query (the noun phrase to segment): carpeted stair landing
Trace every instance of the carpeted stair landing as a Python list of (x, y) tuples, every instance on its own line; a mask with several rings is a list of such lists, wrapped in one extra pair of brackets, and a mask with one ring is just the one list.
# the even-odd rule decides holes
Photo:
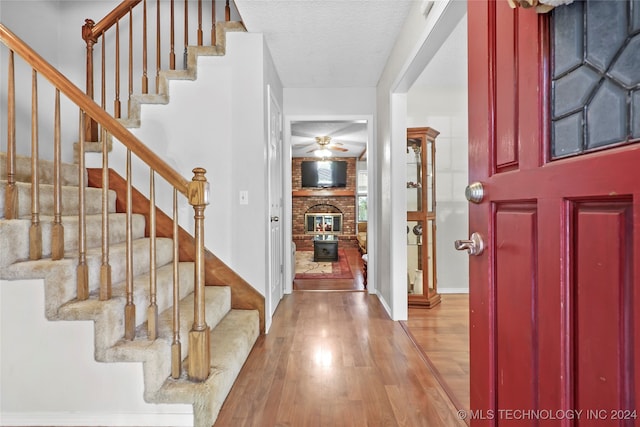
[[(76, 346), (93, 346), (95, 361), (115, 363), (124, 362), (141, 364), (144, 381), (143, 397), (146, 402), (162, 404), (188, 404), (193, 406), (193, 425), (207, 427), (213, 424), (224, 401), (259, 334), (259, 320), (257, 310), (232, 310), (230, 288), (222, 286), (208, 286), (205, 291), (206, 305), (206, 321), (211, 329), (211, 375), (205, 382), (195, 383), (185, 380), (188, 355), (188, 333), (193, 321), (194, 265), (186, 262), (179, 263), (181, 338), (183, 362), (183, 379), (171, 379), (172, 310), (173, 252), (171, 239), (157, 238), (156, 270), (159, 314), (159, 337), (152, 341), (148, 340), (146, 330), (149, 283), (149, 239), (145, 237), (145, 218), (136, 214), (133, 219), (135, 294), (137, 334), (133, 341), (124, 340), (125, 270), (125, 214), (115, 212), (115, 195), (111, 193), (109, 202), (110, 260), (114, 296), (108, 301), (98, 301), (101, 258), (101, 189), (86, 187), (87, 213), (87, 261), (89, 268), (90, 299), (83, 301), (76, 300), (77, 234), (78, 171), (76, 165), (63, 165), (63, 221), (65, 237), (65, 258), (58, 261), (50, 260), (50, 240), (53, 211), (52, 163), (41, 161), (41, 219), (43, 239), (43, 260), (29, 261), (30, 193), (30, 158), (20, 157), (17, 161), (20, 219), (8, 220), (4, 218), (4, 210), (6, 181), (0, 181), (0, 280), (42, 279), (44, 284), (44, 315), (50, 321), (91, 321), (95, 324), (93, 342), (77, 342)], [(5, 177), (6, 155), (0, 152), (0, 177)], [(82, 378), (82, 373), (73, 373), (68, 380)], [(11, 393), (6, 384), (1, 384), (3, 392)], [(47, 349), (35, 357), (46, 357)], [(42, 387), (61, 387), (42, 383)]]

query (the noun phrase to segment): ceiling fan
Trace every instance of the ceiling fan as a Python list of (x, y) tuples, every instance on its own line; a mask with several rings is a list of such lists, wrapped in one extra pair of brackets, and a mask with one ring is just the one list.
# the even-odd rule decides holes
[(344, 152), (348, 151), (348, 149), (341, 147), (342, 143), (338, 142), (331, 142), (332, 138), (329, 136), (317, 136), (315, 138), (316, 144), (320, 147), (306, 151), (309, 153), (313, 152), (316, 156), (321, 157), (329, 157), (332, 155), (331, 150)]
[(353, 121), (296, 121), (291, 123), (291, 141), (294, 157), (304, 157), (309, 156), (328, 157), (332, 155), (336, 157), (359, 157), (366, 147), (367, 129), (367, 122)]

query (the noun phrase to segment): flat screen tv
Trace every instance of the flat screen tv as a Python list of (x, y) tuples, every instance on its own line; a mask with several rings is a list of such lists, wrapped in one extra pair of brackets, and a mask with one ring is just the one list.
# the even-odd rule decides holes
[(301, 161), (301, 169), (302, 187), (330, 188), (335, 187), (346, 187), (347, 179), (347, 162), (343, 161), (333, 161), (319, 160), (317, 161)]

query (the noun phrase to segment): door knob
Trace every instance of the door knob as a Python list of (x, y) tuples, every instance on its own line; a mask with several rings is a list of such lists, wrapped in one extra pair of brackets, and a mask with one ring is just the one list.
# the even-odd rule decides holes
[(484, 190), (483, 184), (480, 182), (473, 182), (466, 187), (465, 192), (465, 196), (468, 201), (476, 204), (481, 203), (485, 195)]
[(471, 235), (470, 240), (455, 240), (454, 245), (456, 250), (467, 250), (469, 255), (477, 256), (481, 254), (484, 250), (484, 242), (481, 235), (479, 233), (475, 232)]
[(270, 220), (272, 221), (270, 222), (277, 222), (279, 221), (279, 217), (277, 216), (271, 216)]

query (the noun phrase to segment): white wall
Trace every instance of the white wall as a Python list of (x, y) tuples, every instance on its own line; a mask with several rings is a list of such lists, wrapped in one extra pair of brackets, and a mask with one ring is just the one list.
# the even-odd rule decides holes
[[(58, 47), (68, 42), (60, 36), (61, 30), (58, 25), (59, 1), (3, 1), (0, 17), (0, 21), (19, 38), (29, 44), (47, 61), (55, 66), (59, 66), (61, 53)], [(32, 77), (31, 68), (19, 56), (15, 55), (15, 81), (16, 93), (28, 96), (16, 96), (16, 133), (17, 153), (23, 155), (31, 155), (31, 83)], [(39, 76), (38, 83), (38, 99), (40, 123), (39, 132), (40, 154), (53, 158), (53, 92), (48, 83)], [(2, 45), (1, 53), (2, 61), (2, 68), (0, 72), (0, 129), (2, 140), (1, 150), (6, 151), (6, 131), (7, 115), (6, 111), (7, 89), (7, 49)], [(68, 144), (63, 150), (65, 158), (72, 159), (72, 145)], [(75, 41), (85, 45), (80, 36), (80, 28), (83, 21), (76, 28)], [(76, 109), (74, 129), (77, 136), (77, 111)], [(84, 53), (79, 58), (83, 62)], [(66, 139), (70, 135), (65, 133)]]
[(377, 130), (378, 140), (376, 156), (379, 160), (376, 164), (378, 172), (376, 178), (381, 191), (380, 204), (374, 208), (381, 221), (376, 229), (381, 244), (376, 245), (379, 257), (375, 267), (379, 278), (381, 298), (395, 321), (407, 319), (406, 264), (406, 202), (405, 193), (406, 181), (405, 156), (407, 117), (407, 92), (465, 13), (466, 2), (451, 0), (436, 2), (427, 17), (421, 13), (421, 2), (414, 2), (402, 30), (397, 39), (377, 87), (378, 123)]
[[(292, 207), (291, 190), (291, 122), (295, 121), (340, 120), (366, 120), (368, 124), (368, 147), (369, 153), (367, 161), (369, 165), (369, 207), (376, 202), (376, 193), (372, 178), (375, 174), (371, 168), (372, 162), (375, 157), (375, 152), (372, 148), (376, 145), (375, 126), (376, 103), (375, 94), (375, 88), (285, 88), (283, 110), (285, 121), (285, 134), (283, 152), (289, 154), (289, 158), (284, 160), (285, 185), (284, 189), (285, 235), (285, 254), (291, 254), (292, 228), (291, 215)], [(294, 267), (290, 259), (285, 268), (285, 292), (291, 292), (293, 276), (292, 272)], [(370, 270), (368, 277), (368, 291), (375, 294), (377, 280), (374, 272)], [(369, 263), (373, 264), (375, 260), (375, 251), (369, 249)], [(369, 226), (375, 223), (376, 219), (369, 209)], [(368, 237), (368, 245), (372, 245), (376, 237), (370, 233)]]
[(375, 88), (285, 88), (284, 93), (285, 99), (284, 112), (286, 116), (346, 116), (350, 117), (356, 115), (371, 115), (375, 113)]
[[(94, 326), (92, 321), (48, 321), (44, 316), (44, 280), (20, 280), (16, 281), (0, 281), (0, 376), (2, 380), (0, 395), (0, 425), (50, 425), (171, 426), (189, 426), (193, 424), (192, 405), (159, 405), (146, 403), (143, 399), (144, 382), (142, 363), (99, 363), (94, 360)], [(46, 358), (34, 357), (43, 352), (48, 353)]]
[[(198, 62), (198, 78), (194, 81), (179, 80), (170, 82), (170, 102), (166, 105), (142, 105), (141, 127), (131, 131), (185, 177), (192, 177), (191, 169), (196, 166), (205, 168), (210, 186), (210, 204), (205, 211), (205, 246), (264, 295), (266, 279), (266, 263), (257, 260), (265, 260), (266, 252), (267, 189), (266, 184), (266, 79), (269, 78), (275, 92), (282, 96), (277, 77), (272, 71), (268, 72), (270, 59), (266, 59), (262, 34), (228, 33), (227, 38), (227, 55), (220, 57), (199, 57)], [(143, 193), (148, 186), (148, 172), (139, 167), (133, 182)], [(158, 189), (156, 202), (166, 212), (170, 212), (171, 200), (168, 192)], [(180, 222), (192, 230), (193, 211), (188, 207), (180, 212)], [(248, 191), (248, 204), (240, 205), (238, 195), (240, 191)], [(124, 158), (123, 150), (114, 146), (114, 156)], [(112, 161), (113, 167), (120, 170), (123, 163)]]
[(466, 27), (466, 16), (460, 22), (426, 67), (423, 73), (407, 93), (407, 127), (429, 126), (441, 132), (436, 141), (436, 173), (437, 279), (439, 293), (451, 293), (468, 292), (468, 254), (464, 251), (455, 251), (453, 241), (457, 239), (466, 239), (468, 227), (468, 202), (463, 195), (468, 181), (468, 137)]

